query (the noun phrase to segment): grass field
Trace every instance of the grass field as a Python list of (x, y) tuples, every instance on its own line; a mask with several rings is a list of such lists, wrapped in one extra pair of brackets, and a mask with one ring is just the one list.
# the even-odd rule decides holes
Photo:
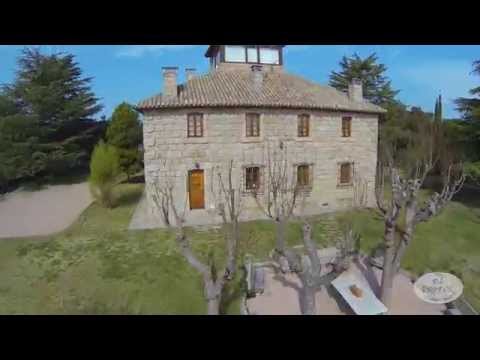
[[(190, 268), (176, 250), (173, 234), (165, 230), (127, 231), (130, 219), (143, 188), (141, 184), (123, 184), (116, 188), (117, 208), (108, 210), (92, 204), (71, 227), (58, 235), (38, 238), (0, 240), (0, 314), (204, 314), (206, 306), (202, 296), (203, 292), (201, 280), (197, 273)], [(480, 206), (454, 202), (443, 214), (429, 223), (421, 225), (403, 264), (406, 269), (419, 273), (429, 270), (454, 272), (464, 280), (466, 296), (476, 308), (480, 308), (480, 244), (478, 232), (480, 228)], [(241, 224), (240, 259), (247, 253), (263, 261), (274, 246), (274, 229), (272, 223), (264, 221)], [(380, 242), (382, 234), (382, 220), (370, 210), (353, 214), (354, 224), (362, 235), (362, 246), (366, 252)], [(217, 262), (221, 260), (223, 237), (220, 231), (189, 231), (194, 249), (205, 259), (212, 255)], [(338, 232), (334, 218), (324, 216), (315, 218), (313, 235), (320, 246), (330, 244), (329, 239)], [(224, 296), (223, 312), (238, 315), (241, 294), (244, 286), (240, 270), (237, 277)], [(301, 235), (300, 223), (293, 222), (288, 228), (288, 243), (297, 245)]]
[[(116, 193), (118, 206), (110, 211), (95, 204), (91, 205), (69, 229), (55, 236), (21, 239), (0, 239), (0, 314), (205, 314), (205, 305), (201, 280), (197, 273), (189, 267), (177, 252), (173, 234), (165, 230), (127, 231), (129, 222), (144, 185), (134, 184), (125, 184), (117, 186)], [(240, 250), (241, 256), (246, 253), (254, 254), (257, 259), (264, 259), (273, 247), (273, 225), (268, 222), (254, 222), (242, 225), (242, 244)], [(221, 231), (196, 232), (188, 229), (195, 249), (205, 260), (211, 253), (218, 262), (222, 254), (223, 238)], [(240, 270), (236, 280), (225, 294), (224, 312), (238, 315), (242, 286), (242, 274)], [(289, 229), (288, 239), (292, 243), (300, 234), (300, 225), (292, 224)], [(321, 226), (316, 226), (317, 234), (323, 233)]]

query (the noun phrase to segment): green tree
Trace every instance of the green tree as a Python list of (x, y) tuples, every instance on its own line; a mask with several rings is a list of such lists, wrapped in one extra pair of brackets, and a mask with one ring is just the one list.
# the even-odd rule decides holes
[(384, 106), (395, 101), (395, 97), (399, 91), (393, 90), (389, 79), (384, 75), (388, 68), (383, 64), (379, 64), (375, 53), (363, 59), (357, 53), (350, 57), (344, 56), (340, 62), (341, 69), (339, 72), (331, 71), (329, 85), (337, 89), (344, 92), (348, 91), (348, 87), (353, 79), (358, 79), (362, 81), (363, 85), (363, 93), (365, 98), (377, 105)]
[(142, 125), (139, 118), (139, 113), (129, 104), (125, 102), (116, 107), (113, 113), (107, 129), (106, 136), (108, 144), (109, 144), (115, 147), (119, 153), (121, 170), (126, 174), (128, 178), (137, 171), (141, 170), (141, 154), (139, 150), (139, 146), (142, 142)]
[[(480, 160), (480, 86), (470, 89), (469, 93), (474, 97), (468, 98), (459, 98), (455, 100), (455, 102), (457, 109), (462, 115), (466, 127), (468, 127), (468, 132), (466, 141), (469, 142), (467, 158), (474, 162)], [(480, 76), (480, 60), (478, 60), (473, 63), (473, 69), (472, 73)]]
[(440, 94), (439, 96), (436, 100), (434, 114), (434, 121), (437, 126), (443, 122), (443, 117), (442, 106), (443, 108), (442, 102), (442, 98)]
[(98, 122), (92, 117), (102, 108), (90, 88), (91, 78), (83, 77), (81, 69), (71, 54), (61, 54), (43, 55), (38, 48), (24, 48), (17, 62), (18, 69), (13, 83), (4, 85), (0, 89), (0, 158), (8, 158), (8, 164), (0, 166), (10, 167), (10, 170), (3, 169), (3, 182), (19, 182), (27, 180), (70, 174), (78, 170), (87, 170), (92, 149), (105, 130), (105, 123)]
[(116, 148), (101, 141), (94, 149), (91, 160), (90, 167), (90, 175), (89, 180), (91, 192), (95, 199), (100, 202), (101, 205), (110, 208), (114, 206), (113, 195), (113, 190), (120, 172), (119, 157)]

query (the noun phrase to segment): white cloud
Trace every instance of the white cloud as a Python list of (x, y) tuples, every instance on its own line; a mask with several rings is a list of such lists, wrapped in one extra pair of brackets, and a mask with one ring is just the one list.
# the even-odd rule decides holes
[(134, 57), (136, 58), (151, 54), (159, 55), (165, 52), (170, 51), (178, 51), (183, 50), (197, 46), (195, 45), (132, 45), (130, 46), (125, 46), (120, 49), (116, 54), (117, 57)]

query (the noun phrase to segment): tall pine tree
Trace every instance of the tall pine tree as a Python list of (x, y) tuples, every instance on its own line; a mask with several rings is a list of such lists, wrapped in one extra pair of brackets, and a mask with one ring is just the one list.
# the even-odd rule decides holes
[(82, 76), (82, 72), (73, 55), (60, 53), (48, 55), (42, 54), (38, 48), (26, 48), (22, 52), (17, 62), (18, 69), (13, 83), (0, 87), (0, 159), (7, 159), (7, 163), (1, 165), (4, 180), (14, 182), (68, 174), (79, 169), (88, 169), (89, 159), (93, 147), (103, 135), (105, 128), (104, 123), (95, 121), (94, 117), (102, 108), (90, 87), (92, 78)]
[(387, 70), (386, 65), (378, 63), (378, 58), (375, 53), (363, 59), (357, 53), (350, 57), (344, 56), (340, 63), (341, 70), (339, 72), (331, 71), (329, 85), (343, 92), (348, 92), (348, 87), (353, 79), (358, 79), (362, 81), (363, 85), (363, 91), (364, 97), (374, 104), (382, 106), (386, 106), (391, 103), (395, 102), (395, 97), (399, 91), (393, 90), (391, 85), (391, 81), (384, 75)]

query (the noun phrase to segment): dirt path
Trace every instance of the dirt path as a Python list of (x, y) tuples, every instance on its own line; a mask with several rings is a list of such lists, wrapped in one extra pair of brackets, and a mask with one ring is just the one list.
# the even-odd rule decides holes
[(91, 204), (92, 200), (87, 182), (78, 184), (50, 186), (42, 190), (30, 192), (31, 191), (18, 191), (8, 194), (0, 199), (0, 238), (26, 237), (30, 236), (47, 235), (58, 232), (63, 230), (73, 223), (82, 212)]

